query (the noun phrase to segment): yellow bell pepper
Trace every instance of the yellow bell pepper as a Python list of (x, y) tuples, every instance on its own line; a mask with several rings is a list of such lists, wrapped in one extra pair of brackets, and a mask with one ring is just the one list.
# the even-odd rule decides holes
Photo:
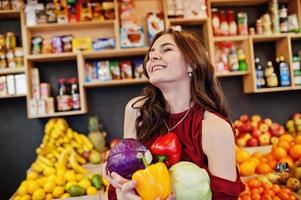
[(165, 164), (161, 162), (156, 163), (149, 166), (148, 165), (143, 155), (141, 155), (141, 158), (146, 168), (141, 170), (136, 171), (132, 176), (132, 180), (136, 180), (137, 184), (135, 188), (138, 193), (143, 200), (154, 200), (159, 197), (163, 200), (167, 198), (171, 192), (171, 185), (169, 173), (167, 168)]

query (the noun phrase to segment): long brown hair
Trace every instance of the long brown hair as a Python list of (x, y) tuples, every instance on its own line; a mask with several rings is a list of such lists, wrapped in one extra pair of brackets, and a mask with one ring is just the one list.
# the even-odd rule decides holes
[[(229, 116), (224, 96), (219, 82), (214, 74), (214, 68), (211, 63), (204, 47), (195, 36), (188, 32), (184, 31), (178, 31), (169, 29), (166, 31), (162, 31), (155, 36), (151, 44), (143, 64), (144, 73), (149, 79), (146, 69), (146, 64), (149, 59), (149, 52), (156, 40), (164, 34), (171, 34), (173, 37), (185, 60), (186, 64), (192, 67), (191, 88), (191, 101), (199, 104), (206, 110), (217, 112), (229, 120)], [(167, 110), (168, 106), (160, 89), (150, 83), (143, 89), (143, 97), (133, 104), (132, 107), (135, 107), (135, 104), (140, 101), (144, 101), (143, 105), (139, 107), (140, 113), (136, 120), (137, 139), (143, 142), (158, 134), (162, 134), (166, 130), (164, 123), (168, 114)]]

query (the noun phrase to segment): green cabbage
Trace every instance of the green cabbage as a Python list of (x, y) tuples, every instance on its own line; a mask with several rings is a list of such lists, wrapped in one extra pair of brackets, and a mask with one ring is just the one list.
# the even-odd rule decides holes
[(212, 196), (210, 185), (210, 179), (206, 171), (195, 164), (191, 162), (181, 161), (174, 165), (169, 169), (170, 176), (171, 178), (172, 192), (175, 196), (177, 200), (211, 200)]

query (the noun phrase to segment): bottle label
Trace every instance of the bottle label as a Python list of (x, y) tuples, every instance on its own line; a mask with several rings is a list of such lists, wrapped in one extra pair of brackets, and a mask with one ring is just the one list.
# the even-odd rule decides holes
[(79, 109), (80, 109), (80, 98), (79, 94), (72, 94), (72, 108), (76, 110)]

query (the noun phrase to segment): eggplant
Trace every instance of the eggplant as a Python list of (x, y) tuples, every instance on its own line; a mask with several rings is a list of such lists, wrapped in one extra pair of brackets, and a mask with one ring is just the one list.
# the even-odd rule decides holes
[[(110, 151), (107, 161), (107, 168), (110, 173), (115, 172), (125, 178), (130, 179), (131, 179), (133, 173), (140, 169), (141, 169), (145, 168), (143, 162), (137, 157), (137, 153), (142, 153), (143, 155), (150, 154), (147, 148), (137, 140), (132, 138), (127, 138), (125, 139), (121, 139)], [(151, 163), (151, 158), (150, 161)]]

